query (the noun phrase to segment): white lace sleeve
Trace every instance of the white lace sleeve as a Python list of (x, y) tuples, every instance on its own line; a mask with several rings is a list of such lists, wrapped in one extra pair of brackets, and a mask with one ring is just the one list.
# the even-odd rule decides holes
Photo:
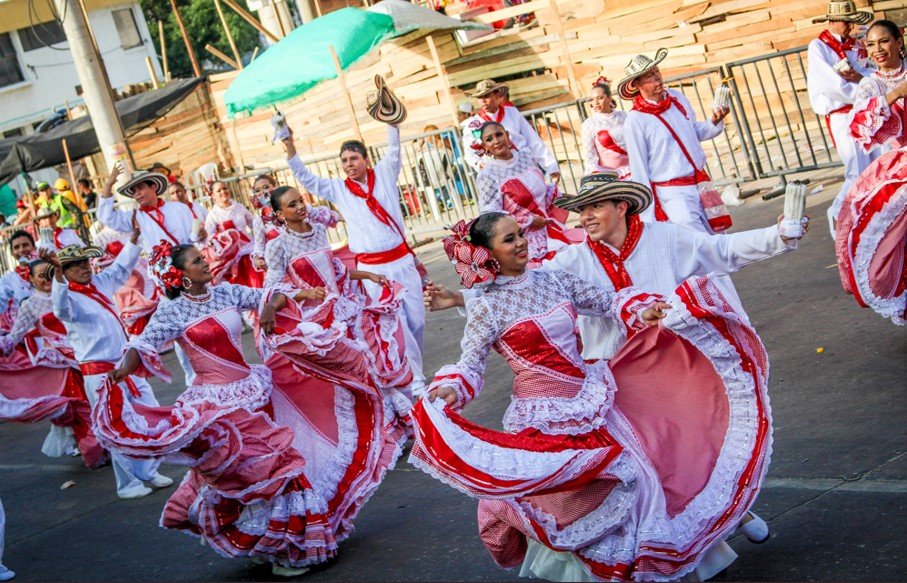
[(284, 248), (280, 241), (280, 238), (276, 238), (266, 244), (264, 256), (267, 267), (266, 277), (263, 286), (269, 288), (282, 282), (286, 274), (288, 265), (288, 258)]
[(164, 305), (158, 307), (141, 334), (130, 345), (141, 352), (150, 351), (157, 352), (163, 349), (167, 343), (174, 340), (180, 336), (184, 329), (184, 320), (180, 311), (171, 305)]
[(614, 291), (589, 283), (575, 275), (571, 273), (560, 271), (551, 271), (557, 274), (556, 279), (564, 288), (572, 299), (578, 313), (585, 315), (603, 317), (614, 317)]
[(266, 236), (266, 229), (263, 221), (260, 215), (254, 214), (252, 221), (253, 241), (254, 243), (252, 255), (255, 257), (264, 257), (265, 249), (267, 241)]
[(484, 170), (477, 175), (476, 181), (479, 192), (479, 197), (480, 213), (483, 213), (495, 211), (499, 212), (503, 210), (503, 198), (497, 180), (486, 170)]
[(235, 284), (224, 283), (220, 286), (227, 290), (236, 308), (240, 310), (258, 310), (263, 294), (263, 290)]
[(464, 406), (478, 395), (484, 384), (484, 377), (487, 356), (493, 344), (498, 338), (497, 324), (486, 298), (482, 297), (471, 302), (461, 346), (462, 354), (457, 364), (444, 366), (437, 373), (428, 390), (441, 386), (450, 386), (456, 391), (458, 399), (454, 407), (458, 409)]
[(885, 88), (871, 77), (861, 80), (856, 91), (854, 105), (849, 118), (849, 128), (852, 136), (859, 147), (868, 152), (887, 143), (888, 141), (901, 135), (903, 130), (900, 116), (892, 114), (892, 110), (887, 101)]
[(308, 207), (308, 221), (313, 224), (321, 224), (328, 228), (334, 227), (341, 219), (340, 214), (325, 205), (320, 205), (318, 206), (312, 206)]
[(16, 314), (16, 319), (10, 331), (7, 335), (0, 337), (0, 353), (9, 354), (16, 345), (20, 343), (27, 333), (32, 330), (42, 314), (34, 308), (34, 304), (29, 297), (21, 303)]

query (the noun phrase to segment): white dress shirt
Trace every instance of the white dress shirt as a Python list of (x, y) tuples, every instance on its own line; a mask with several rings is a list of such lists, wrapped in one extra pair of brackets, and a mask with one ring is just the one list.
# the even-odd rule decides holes
[[(400, 245), (402, 240), (396, 229), (381, 222), (368, 207), (365, 200), (352, 194), (342, 179), (336, 178), (324, 178), (317, 176), (310, 171), (297, 155), (287, 162), (296, 179), (311, 193), (335, 204), (346, 221), (350, 250), (355, 254), (384, 252)], [(384, 155), (374, 168), (375, 176), (374, 196), (394, 221), (399, 225), (402, 232), (406, 232), (400, 201), (400, 193), (397, 182), (401, 166), (399, 129), (388, 124), (388, 144)], [(360, 183), (363, 191), (367, 191), (367, 185)]]
[[(93, 361), (116, 362), (121, 358), (128, 339), (119, 318), (106, 309), (95, 300), (83, 294), (69, 290), (67, 281), (61, 282), (54, 279), (52, 286), (53, 312), (63, 323), (67, 331), (67, 339), (74, 351), (76, 360), (81, 363)], [(125, 284), (136, 265), (141, 249), (128, 241), (115, 260), (108, 268), (92, 277), (91, 283), (110, 300), (116, 312), (113, 294)]]
[[(159, 244), (161, 240), (166, 240), (176, 244), (189, 244), (197, 242), (192, 231), (194, 219), (190, 210), (184, 203), (168, 201), (163, 204), (160, 210), (164, 217), (164, 225), (176, 241), (169, 236), (148, 213), (140, 210), (136, 212), (136, 218), (141, 231), (140, 243), (144, 252), (150, 255), (154, 246)], [(98, 220), (105, 225), (120, 232), (131, 233), (133, 210), (115, 210), (113, 196), (105, 198), (100, 198), (98, 204)]]
[[(846, 81), (833, 67), (840, 59), (836, 53), (824, 42), (818, 38), (811, 41), (808, 46), (807, 57), (807, 86), (810, 103), (815, 113), (823, 116), (846, 105), (853, 105), (858, 83)], [(852, 68), (863, 76), (868, 76), (872, 72), (861, 65), (857, 56), (857, 50), (853, 49), (845, 52)], [(837, 35), (833, 35), (840, 43), (841, 37)]]

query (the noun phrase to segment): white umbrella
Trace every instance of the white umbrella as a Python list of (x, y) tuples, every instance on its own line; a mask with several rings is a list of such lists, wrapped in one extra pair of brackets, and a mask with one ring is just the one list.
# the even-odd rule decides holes
[(492, 30), (490, 26), (480, 23), (455, 19), (405, 0), (383, 0), (368, 8), (369, 11), (385, 14), (393, 19), (396, 31), (393, 36), (400, 36), (418, 29), (432, 30), (457, 29)]

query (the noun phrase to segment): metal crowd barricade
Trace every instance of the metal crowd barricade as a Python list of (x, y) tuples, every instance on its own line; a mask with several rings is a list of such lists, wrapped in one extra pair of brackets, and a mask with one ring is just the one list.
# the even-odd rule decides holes
[(808, 47), (800, 47), (761, 56), (727, 63), (723, 69), (730, 78), (735, 112), (740, 118), (745, 139), (742, 144), (756, 178), (779, 177), (782, 188), (764, 197), (768, 197), (783, 190), (786, 175), (796, 173), (838, 167), (840, 163), (825, 129), (824, 121), (812, 111), (807, 94), (805, 53)]

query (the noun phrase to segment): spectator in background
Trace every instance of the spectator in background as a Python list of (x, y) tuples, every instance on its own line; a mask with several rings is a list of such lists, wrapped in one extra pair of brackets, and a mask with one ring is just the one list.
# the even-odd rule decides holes
[(182, 183), (177, 181), (172, 181), (168, 188), (168, 194), (171, 201), (176, 202), (180, 202), (188, 206), (193, 215), (193, 219), (199, 221), (200, 224), (204, 224), (207, 217), (207, 210), (197, 201), (190, 200), (186, 189)]
[(77, 189), (82, 198), (87, 209), (91, 209), (95, 208), (97, 201), (97, 194), (93, 189), (91, 182), (87, 179), (84, 178), (77, 181)]
[(85, 203), (81, 196), (70, 189), (69, 183), (63, 178), (59, 178), (55, 181), (54, 188), (57, 194), (52, 194), (50, 207), (57, 211), (59, 218), (59, 225), (64, 228), (78, 228), (80, 221), (87, 223), (87, 217), (83, 216), (87, 209)]
[(73, 245), (84, 248), (85, 244), (76, 231), (71, 228), (65, 228), (60, 226), (58, 212), (54, 206), (40, 208), (38, 212), (35, 221), (38, 225), (39, 229), (39, 236), (38, 249), (45, 248), (58, 251), (65, 247)]
[(474, 107), (472, 103), (468, 101), (464, 101), (459, 103), (457, 113), (457, 117), (459, 122), (462, 127), (467, 120), (474, 115)]
[[(443, 144), (440, 135), (434, 134), (424, 139), (416, 160), (417, 164), (418, 175), (423, 186), (432, 192), (439, 204), (448, 209), (452, 209), (454, 205), (450, 190), (450, 179), (452, 171), (453, 152)], [(440, 129), (435, 125), (427, 125), (422, 131), (426, 133), (436, 132)]]
[(159, 162), (154, 162), (151, 167), (149, 171), (150, 172), (162, 174), (167, 178), (168, 183), (172, 183), (175, 182), (175, 178), (170, 169), (161, 163)]

